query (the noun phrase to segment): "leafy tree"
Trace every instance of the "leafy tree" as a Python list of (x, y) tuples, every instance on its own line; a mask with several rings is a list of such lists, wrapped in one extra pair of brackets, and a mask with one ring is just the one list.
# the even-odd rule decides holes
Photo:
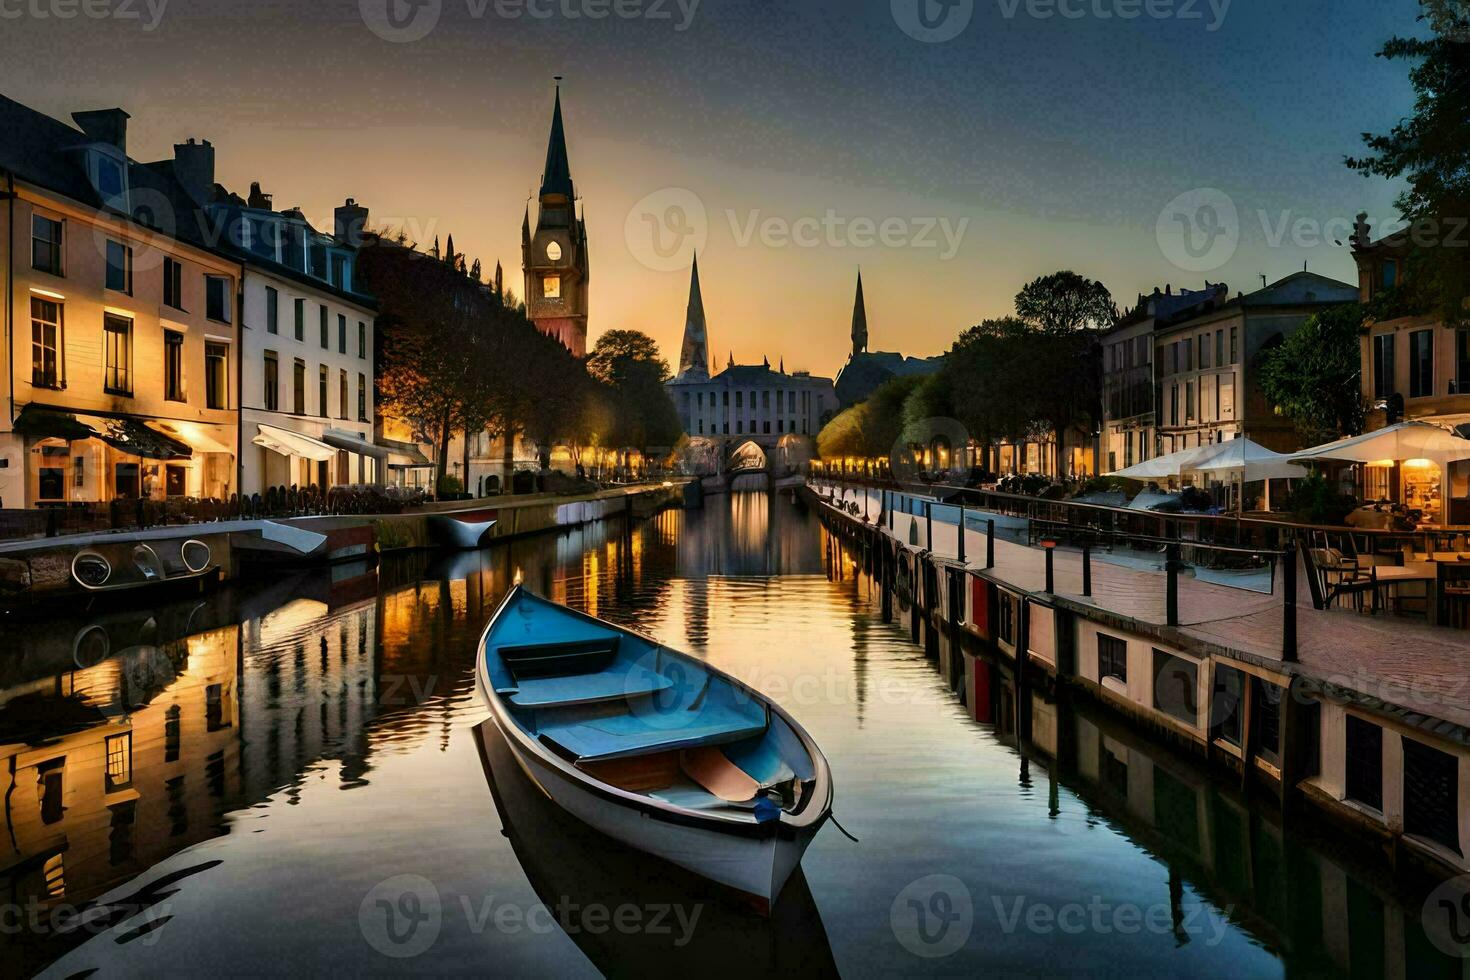
[(1361, 432), (1365, 421), (1365, 405), (1361, 393), (1360, 331), (1364, 321), (1364, 307), (1349, 303), (1315, 314), (1279, 345), (1261, 353), (1257, 372), (1265, 396), (1289, 418), (1310, 446)]
[(1043, 333), (1064, 334), (1086, 329), (1099, 330), (1110, 328), (1118, 321), (1118, 310), (1107, 288), (1100, 282), (1090, 280), (1072, 271), (1060, 271), (1037, 279), (1025, 286), (1016, 297), (1015, 306), (1017, 317)]
[(823, 427), (816, 437), (818, 452), (822, 458), (831, 459), (866, 455), (866, 446), (864, 438), (864, 417), (867, 412), (866, 402), (842, 411)]
[(636, 448), (646, 456), (651, 447), (673, 447), (682, 433), (682, 424), (664, 385), (672, 377), (667, 361), (663, 359), (654, 340), (639, 330), (613, 330), (599, 338), (586, 364), (590, 375), (607, 387), (613, 420), (611, 438), (615, 444)]
[(1377, 54), (1386, 60), (1413, 62), (1408, 75), (1417, 96), (1413, 113), (1385, 134), (1363, 134), (1369, 156), (1346, 159), (1347, 166), (1363, 174), (1407, 181), (1396, 203), (1404, 220), (1410, 223), (1410, 277), (1418, 281), (1429, 308), (1436, 307), (1449, 323), (1465, 320), (1466, 300), (1470, 293), (1470, 233), (1463, 224), (1470, 215), (1470, 42), (1470, 22), (1465, 5), (1457, 0), (1421, 0), (1422, 16), (1436, 32), (1431, 39), (1392, 37)]

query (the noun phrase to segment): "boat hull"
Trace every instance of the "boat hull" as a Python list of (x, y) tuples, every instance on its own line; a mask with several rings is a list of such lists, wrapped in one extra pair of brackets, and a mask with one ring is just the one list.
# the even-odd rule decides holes
[(779, 825), (763, 836), (736, 835), (710, 824), (706, 826), (663, 819), (647, 810), (613, 803), (581, 781), (570, 779), (533, 753), (527, 752), (497, 718), (497, 723), (522, 771), (553, 801), (586, 824), (616, 840), (730, 888), (753, 900), (761, 911), (768, 911), (801, 859), (817, 828), (800, 828), (787, 835)]
[(497, 520), (470, 521), (447, 515), (429, 515), (428, 526), (434, 541), (441, 547), (454, 550), (471, 550), (478, 549), (484, 537), (498, 522)]

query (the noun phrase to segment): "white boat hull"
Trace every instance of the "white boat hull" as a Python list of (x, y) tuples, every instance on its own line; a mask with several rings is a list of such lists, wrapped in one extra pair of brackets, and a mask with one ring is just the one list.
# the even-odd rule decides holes
[(443, 515), (429, 515), (429, 526), (436, 540), (441, 546), (460, 550), (473, 550), (480, 547), (480, 542), (488, 531), (499, 522), (495, 520), (475, 522), (463, 521), (451, 516)]
[(667, 822), (635, 808), (613, 805), (519, 748), (513, 737), (507, 739), (515, 759), (531, 780), (566, 811), (607, 836), (766, 903), (768, 909), (798, 864), (815, 831), (800, 833), (789, 838), (778, 833), (762, 837), (739, 836), (702, 828)]

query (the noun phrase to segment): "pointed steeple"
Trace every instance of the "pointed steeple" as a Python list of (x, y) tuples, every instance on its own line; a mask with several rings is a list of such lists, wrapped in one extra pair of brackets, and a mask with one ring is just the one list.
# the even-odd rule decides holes
[(523, 247), (528, 246), (531, 240), (531, 231), (529, 221), (529, 205), (527, 205), (525, 211), (523, 222), (522, 234), (523, 242)]
[(503, 299), (504, 295), (503, 288), (503, 271), (501, 263), (497, 260), (494, 278), (494, 289), (497, 297)]
[(731, 351), (729, 357), (728, 364), (728, 368), (734, 368), (735, 364), (733, 356), (733, 351)]
[(540, 195), (544, 198), (548, 195), (558, 194), (570, 199), (575, 197), (570, 171), (560, 98), (560, 88), (561, 76), (556, 76), (556, 93), (554, 111)]
[(440, 242), (438, 237), (436, 234), (434, 241), (432, 254), (435, 259), (439, 259), (442, 258), (440, 247)]
[(680, 361), (679, 375), (695, 378), (708, 378), (710, 374), (707, 323), (704, 309), (696, 255), (692, 269), (690, 291), (686, 315), (686, 323)]
[(855, 302), (853, 313), (851, 333), (852, 343), (852, 353), (854, 357), (867, 351), (868, 345), (868, 328), (861, 271), (859, 269)]
[(447, 250), (446, 260), (452, 266), (457, 266), (457, 260), (452, 233), (448, 236), (446, 248)]
[(785, 374), (784, 365), (784, 355), (780, 360), (779, 373), (783, 375)]

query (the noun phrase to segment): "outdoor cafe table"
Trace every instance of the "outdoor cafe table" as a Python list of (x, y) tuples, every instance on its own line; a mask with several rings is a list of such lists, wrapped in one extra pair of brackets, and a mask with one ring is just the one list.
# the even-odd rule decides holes
[(1382, 608), (1380, 594), (1382, 588), (1391, 588), (1408, 583), (1426, 583), (1428, 618), (1430, 624), (1434, 625), (1437, 618), (1437, 598), (1436, 594), (1437, 572), (1433, 562), (1416, 562), (1400, 566), (1371, 566), (1371, 572), (1374, 584), (1373, 593), (1373, 609), (1375, 613)]

